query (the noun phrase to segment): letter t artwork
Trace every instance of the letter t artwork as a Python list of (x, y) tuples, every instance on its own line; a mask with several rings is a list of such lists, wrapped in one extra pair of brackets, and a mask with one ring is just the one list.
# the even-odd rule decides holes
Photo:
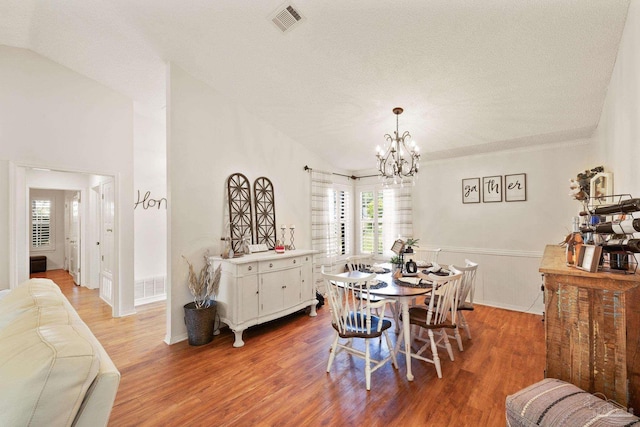
[(483, 202), (487, 203), (492, 202), (502, 202), (502, 176), (492, 176), (490, 177), (483, 177)]

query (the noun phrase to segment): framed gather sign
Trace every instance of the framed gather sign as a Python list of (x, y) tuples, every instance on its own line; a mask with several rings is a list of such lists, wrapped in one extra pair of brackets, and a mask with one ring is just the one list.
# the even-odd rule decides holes
[(462, 180), (462, 203), (480, 203), (480, 178), (468, 178)]
[(526, 184), (526, 173), (519, 173), (517, 174), (487, 176), (480, 178), (468, 178), (462, 179), (462, 203), (464, 204), (485, 202), (484, 203), (502, 202), (504, 197), (504, 201), (508, 202), (523, 201), (527, 201)]

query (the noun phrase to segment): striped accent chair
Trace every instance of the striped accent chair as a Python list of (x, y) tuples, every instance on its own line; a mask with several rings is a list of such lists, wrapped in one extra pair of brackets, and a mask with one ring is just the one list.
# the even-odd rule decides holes
[(506, 423), (508, 427), (521, 427), (544, 426), (562, 427), (585, 426), (597, 427), (612, 426), (631, 426), (640, 427), (640, 419), (616, 404), (602, 399), (581, 389), (574, 385), (558, 379), (547, 378), (524, 389), (506, 398)]

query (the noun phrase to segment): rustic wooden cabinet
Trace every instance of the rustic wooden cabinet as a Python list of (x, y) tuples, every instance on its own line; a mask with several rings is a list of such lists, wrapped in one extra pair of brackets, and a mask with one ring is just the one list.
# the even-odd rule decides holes
[(223, 259), (219, 257), (212, 257), (214, 265), (222, 264), (222, 273), (218, 298), (218, 311), (221, 321), (229, 326), (235, 335), (234, 348), (243, 346), (242, 334), (248, 327), (267, 322), (310, 306), (310, 316), (315, 316), (317, 300), (312, 278), (313, 270), (313, 254), (317, 251), (307, 250), (293, 250), (278, 255), (273, 251), (253, 254), (231, 259)]
[(640, 274), (627, 274), (616, 272), (601, 272), (591, 273), (565, 265), (564, 249), (555, 245), (548, 245), (545, 250), (539, 271), (543, 273), (544, 281), (546, 346), (546, 367), (545, 376), (564, 380), (592, 393), (598, 392), (626, 407), (640, 412)]

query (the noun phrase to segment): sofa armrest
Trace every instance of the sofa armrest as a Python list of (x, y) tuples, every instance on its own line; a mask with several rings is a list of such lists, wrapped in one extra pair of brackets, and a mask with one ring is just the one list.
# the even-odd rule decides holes
[(100, 364), (99, 370), (95, 379), (89, 388), (81, 405), (72, 426), (77, 427), (89, 427), (106, 426), (114, 403), (120, 379), (120, 374), (116, 367), (102, 346), (97, 342)]

